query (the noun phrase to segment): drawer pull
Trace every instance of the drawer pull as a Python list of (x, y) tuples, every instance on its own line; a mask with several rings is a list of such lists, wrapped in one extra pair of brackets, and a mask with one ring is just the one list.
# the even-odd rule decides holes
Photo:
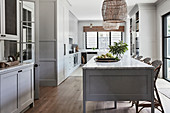
[(17, 72), (19, 73), (23, 71), (21, 70), (19, 71)]

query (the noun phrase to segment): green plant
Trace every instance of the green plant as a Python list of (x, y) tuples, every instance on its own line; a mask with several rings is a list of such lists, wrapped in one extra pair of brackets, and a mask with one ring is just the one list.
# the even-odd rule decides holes
[(96, 50), (97, 49), (93, 47), (92, 50)]
[(124, 54), (128, 49), (128, 45), (127, 44), (122, 42), (122, 41), (117, 42), (119, 43), (115, 42), (114, 41), (114, 46), (109, 46), (110, 50), (109, 52), (111, 52), (114, 56), (115, 54), (117, 58), (120, 58), (122, 54)]

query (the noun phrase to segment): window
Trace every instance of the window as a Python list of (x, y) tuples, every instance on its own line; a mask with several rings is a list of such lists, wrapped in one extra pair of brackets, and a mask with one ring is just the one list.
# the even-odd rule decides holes
[(87, 32), (86, 35), (86, 47), (87, 49), (98, 48), (98, 43), (97, 32)]
[(110, 38), (109, 40), (110, 35), (109, 32), (100, 32), (98, 33), (99, 43), (99, 49), (104, 49), (108, 48), (108, 47), (110, 44)]
[(109, 45), (114, 45), (114, 42), (118, 42), (122, 40), (122, 32), (117, 32), (119, 31), (115, 32), (117, 31), (114, 31), (110, 32), (85, 32), (86, 40), (86, 49), (90, 49), (94, 48), (99, 49), (107, 49)]
[(120, 32), (111, 32), (111, 45), (114, 45), (114, 42), (118, 42), (122, 40), (122, 33)]
[(170, 13), (169, 13), (163, 16), (163, 59), (164, 63), (163, 68), (163, 73), (164, 79), (169, 80), (170, 82)]

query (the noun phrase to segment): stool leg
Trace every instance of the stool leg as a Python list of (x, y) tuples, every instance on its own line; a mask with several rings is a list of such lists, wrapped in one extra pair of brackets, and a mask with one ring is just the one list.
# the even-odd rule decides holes
[(138, 113), (138, 107), (139, 101), (137, 101), (135, 105), (136, 107), (136, 113)]

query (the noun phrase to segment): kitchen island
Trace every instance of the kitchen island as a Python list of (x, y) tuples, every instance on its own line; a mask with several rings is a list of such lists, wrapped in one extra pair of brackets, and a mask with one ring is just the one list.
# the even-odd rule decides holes
[(86, 113), (86, 101), (147, 101), (145, 100), (153, 102), (152, 103), (151, 113), (154, 113), (154, 67), (132, 58), (129, 56), (125, 56), (118, 62), (101, 63), (97, 62), (93, 59), (97, 56), (95, 56), (85, 65), (83, 67), (83, 104), (84, 110), (83, 108), (83, 113)]

